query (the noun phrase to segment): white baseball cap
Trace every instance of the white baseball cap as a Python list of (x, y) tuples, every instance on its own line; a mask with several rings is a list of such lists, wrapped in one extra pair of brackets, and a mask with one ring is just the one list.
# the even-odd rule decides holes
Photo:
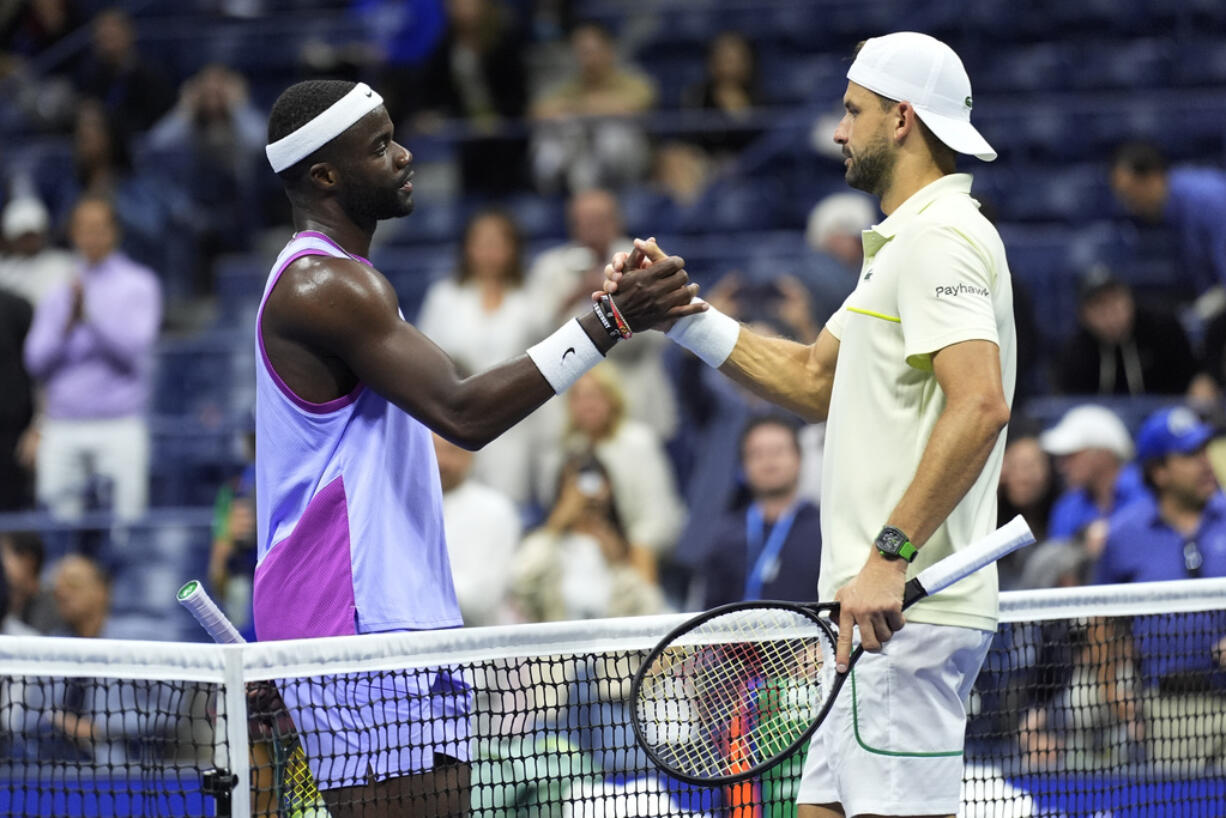
[(27, 233), (44, 233), (49, 227), (49, 213), (40, 200), (29, 196), (21, 196), (10, 201), (5, 207), (0, 222), (2, 222), (2, 232), (5, 240), (11, 241)]
[(972, 95), (969, 77), (959, 57), (947, 44), (928, 35), (914, 32), (896, 32), (866, 41), (848, 71), (847, 79), (891, 100), (910, 102), (921, 120), (942, 143), (957, 152), (975, 156), (984, 161), (995, 161), (997, 153), (970, 122)]
[(1039, 439), (1041, 447), (1050, 454), (1060, 456), (1090, 449), (1104, 449), (1113, 453), (1122, 461), (1130, 460), (1133, 453), (1133, 442), (1124, 424), (1114, 412), (1102, 406), (1094, 405), (1082, 405), (1069, 410), (1054, 427), (1042, 433)]

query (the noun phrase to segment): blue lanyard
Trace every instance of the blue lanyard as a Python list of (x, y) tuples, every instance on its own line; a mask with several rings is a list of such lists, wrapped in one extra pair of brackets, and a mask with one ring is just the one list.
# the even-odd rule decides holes
[(772, 528), (766, 542), (762, 545), (765, 525), (761, 510), (757, 503), (752, 503), (746, 513), (746, 530), (747, 558), (761, 547), (752, 569), (747, 575), (744, 592), (744, 600), (760, 600), (764, 581), (771, 581), (778, 575), (781, 550), (793, 524), (798, 506), (794, 504), (783, 513)]

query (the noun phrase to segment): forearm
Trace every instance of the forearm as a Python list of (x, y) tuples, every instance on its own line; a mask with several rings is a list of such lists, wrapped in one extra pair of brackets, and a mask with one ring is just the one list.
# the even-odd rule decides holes
[(742, 328), (732, 353), (719, 371), (760, 397), (785, 408), (813, 422), (825, 421), (829, 409), (833, 372), (825, 372), (815, 364), (812, 347), (781, 338), (768, 338)]
[[(557, 393), (554, 385), (529, 355), (522, 355), (461, 381), (431, 425), (440, 434), (458, 445), (471, 450), (479, 449), (525, 418)], [(615, 343), (599, 324), (593, 313), (588, 313), (578, 320), (591, 343), (602, 356)], [(556, 356), (572, 360), (582, 354), (567, 347)]]
[(907, 534), (916, 547), (921, 547), (944, 521), (979, 476), (1008, 418), (1007, 410), (1002, 412), (999, 406), (986, 398), (982, 400), (968, 400), (947, 405), (934, 427), (914, 477), (903, 496), (887, 520), (887, 524), (898, 528)]
[(24, 350), (24, 362), (26, 370), (35, 378), (44, 380), (51, 374), (62, 359), (67, 347), (68, 334), (65, 330), (69, 319), (66, 313), (62, 315), (40, 315), (36, 317), (26, 338)]

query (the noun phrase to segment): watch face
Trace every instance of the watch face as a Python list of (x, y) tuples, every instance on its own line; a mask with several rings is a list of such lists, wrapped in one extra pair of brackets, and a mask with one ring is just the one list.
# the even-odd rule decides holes
[(906, 540), (903, 534), (896, 529), (890, 528), (886, 528), (878, 535), (877, 545), (880, 550), (892, 554), (898, 554)]

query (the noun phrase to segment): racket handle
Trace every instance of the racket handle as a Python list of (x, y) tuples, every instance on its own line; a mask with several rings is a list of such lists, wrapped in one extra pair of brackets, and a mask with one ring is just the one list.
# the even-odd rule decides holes
[(185, 607), (216, 642), (224, 644), (242, 643), (246, 641), (235, 627), (209, 596), (200, 582), (193, 580), (184, 584), (177, 594), (178, 601)]
[[(912, 582), (918, 582), (922, 593), (911, 602), (938, 592), (1013, 551), (1035, 541), (1035, 537), (1022, 516), (1018, 515), (1007, 524), (922, 571)], [(906, 597), (911, 595), (912, 591), (908, 586), (903, 607), (908, 605)]]

